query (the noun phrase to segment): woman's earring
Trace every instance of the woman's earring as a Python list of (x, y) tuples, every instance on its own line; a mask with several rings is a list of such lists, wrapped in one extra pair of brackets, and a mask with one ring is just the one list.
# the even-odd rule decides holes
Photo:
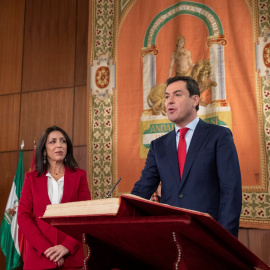
[(43, 162), (45, 165), (46, 163), (46, 155), (44, 155)]
[(68, 160), (65, 158), (64, 161), (65, 162)]

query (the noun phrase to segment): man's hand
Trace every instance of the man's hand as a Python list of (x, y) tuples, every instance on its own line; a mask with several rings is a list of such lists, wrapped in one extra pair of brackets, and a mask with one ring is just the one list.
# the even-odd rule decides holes
[[(57, 245), (52, 247), (51, 247), (47, 249), (44, 253), (44, 255), (52, 261), (53, 261), (59, 265), (58, 263), (61, 263), (59, 264), (63, 265), (64, 261), (63, 257), (70, 252), (69, 251), (69, 250), (63, 246), (61, 245)], [(61, 260), (60, 262), (60, 259), (63, 259), (63, 261)]]

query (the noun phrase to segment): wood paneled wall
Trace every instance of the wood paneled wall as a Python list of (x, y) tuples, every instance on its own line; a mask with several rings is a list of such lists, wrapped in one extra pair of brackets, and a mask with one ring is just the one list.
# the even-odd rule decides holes
[[(22, 139), (25, 143), (23, 160), (24, 172), (29, 171), (35, 140), (37, 143), (42, 133), (48, 126), (57, 125), (64, 129), (73, 141), (75, 158), (82, 169), (87, 169), (86, 159), (87, 102), (87, 55), (89, 0), (0, 0), (0, 33), (1, 37), (0, 48), (0, 167), (1, 174), (0, 183), (0, 219), (2, 223), (4, 211), (18, 163), (20, 146)], [(5, 269), (5, 257), (0, 250), (0, 269)]]
[[(1, 37), (0, 48), (0, 167), (1, 174), (0, 183), (0, 218), (2, 222), (4, 211), (18, 163), (21, 139), (25, 140), (24, 157), (24, 172), (29, 171), (34, 143), (38, 140), (44, 130), (51, 125), (58, 125), (64, 129), (72, 139), (74, 147), (74, 154), (81, 168), (86, 169), (87, 165), (86, 133), (87, 129), (87, 88), (86, 84), (87, 68), (88, 10), (89, 0), (0, 0), (0, 33)], [(270, 230), (240, 229), (239, 240), (267, 263), (270, 264)], [(5, 269), (5, 257), (0, 250), (0, 269)]]

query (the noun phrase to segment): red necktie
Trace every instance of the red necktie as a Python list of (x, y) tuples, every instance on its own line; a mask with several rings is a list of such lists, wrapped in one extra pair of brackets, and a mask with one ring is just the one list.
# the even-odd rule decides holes
[(178, 160), (179, 164), (180, 176), (182, 179), (182, 175), (184, 167), (186, 156), (186, 145), (185, 136), (189, 128), (181, 128), (180, 130), (179, 128), (180, 134), (178, 148)]

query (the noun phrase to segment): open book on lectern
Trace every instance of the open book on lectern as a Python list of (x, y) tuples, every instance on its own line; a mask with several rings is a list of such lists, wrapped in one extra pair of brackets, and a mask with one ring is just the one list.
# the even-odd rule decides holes
[[(126, 216), (124, 212), (129, 212), (126, 208), (127, 201), (133, 205), (137, 205), (140, 209), (140, 205), (144, 208), (139, 212), (145, 210), (147, 215), (166, 215), (185, 213), (197, 215), (202, 215), (210, 218), (210, 214), (203, 213), (196, 211), (175, 207), (164, 204), (159, 203), (144, 199), (135, 195), (130, 194), (120, 195), (120, 198), (110, 198), (94, 200), (81, 201), (75, 202), (71, 202), (59, 204), (53, 204), (47, 205), (43, 218), (52, 217), (84, 216), (95, 216), (99, 215)], [(161, 208), (165, 206), (165, 211), (151, 212), (152, 207), (156, 207), (158, 204)], [(167, 210), (170, 209), (170, 211)]]

